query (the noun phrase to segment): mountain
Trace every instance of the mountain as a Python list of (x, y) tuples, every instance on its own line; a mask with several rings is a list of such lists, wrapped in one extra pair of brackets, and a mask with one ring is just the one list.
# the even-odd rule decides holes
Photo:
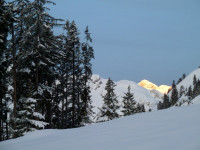
[[(131, 92), (135, 93), (134, 94), (134, 97), (136, 101), (137, 102), (145, 105), (145, 109), (146, 111), (153, 110), (157, 110), (157, 105), (159, 101), (163, 102), (163, 94), (168, 92), (169, 89), (171, 89), (171, 86), (163, 85), (158, 86), (151, 82), (147, 80), (143, 80), (139, 83), (138, 84), (135, 82), (126, 80), (122, 80), (120, 81), (115, 82), (116, 86), (115, 88), (115, 92), (118, 98), (120, 104), (122, 107), (122, 96), (123, 98), (125, 92), (127, 92), (127, 88), (130, 84), (131, 88)], [(95, 117), (98, 114), (99, 110), (98, 108), (102, 108), (101, 107), (103, 103), (102, 95), (104, 95), (106, 91), (105, 92), (105, 87), (107, 80), (102, 78), (98, 75), (93, 75), (89, 84), (90, 84), (91, 90), (91, 94), (94, 108), (93, 109), (96, 114), (95, 113)], [(193, 78), (195, 74), (197, 78), (197, 80), (200, 79), (200, 68), (198, 68), (191, 73), (177, 85), (177, 88), (179, 92), (182, 85), (186, 90), (184, 95), (180, 97), (179, 98), (177, 105), (186, 105), (200, 103), (200, 98), (197, 98), (193, 100), (189, 99), (186, 95), (187, 89), (191, 86), (193, 90)], [(171, 92), (169, 92), (168, 95), (171, 96)], [(121, 114), (121, 111), (119, 110), (118, 114)]]
[(153, 150), (199, 150), (200, 146), (200, 132), (199, 128), (200, 124), (200, 105), (192, 105), (194, 106), (180, 107), (176, 107), (165, 110), (162, 110), (137, 114), (131, 116), (125, 117), (102, 123), (95, 124), (80, 128), (60, 130), (54, 129), (49, 129), (36, 131), (27, 133), (25, 136), (16, 139), (0, 142), (0, 149), (3, 150), (91, 150), (89, 149), (96, 150)]
[(139, 83), (137, 84), (149, 90), (156, 90), (163, 94), (167, 94), (168, 92), (171, 88), (171, 86), (164, 85), (160, 85), (159, 87), (153, 83), (147, 80), (143, 80)]
[[(163, 96), (164, 95), (159, 92), (156, 93), (152, 91), (150, 91), (142, 87), (136, 83), (132, 81), (124, 80), (120, 80), (122, 81), (115, 82), (116, 86), (115, 88), (115, 92), (118, 98), (120, 105), (122, 105), (122, 98), (127, 91), (128, 86), (130, 85), (131, 89), (131, 93), (132, 91), (134, 93), (134, 97), (136, 101), (137, 102), (145, 105), (145, 110), (148, 111), (149, 111), (149, 109), (153, 110), (157, 110), (157, 104), (162, 98)], [(94, 108), (93, 110), (97, 115), (99, 111), (98, 107), (101, 107), (103, 103), (102, 95), (104, 95), (106, 91), (105, 90), (105, 86), (108, 79), (104, 79), (102, 78), (98, 75), (93, 75), (90, 82), (91, 92), (92, 99)], [(119, 113), (120, 114), (121, 114), (120, 110)]]
[[(177, 83), (176, 87), (180, 95), (180, 92), (181, 88), (183, 88), (183, 92), (184, 91), (182, 96), (180, 97), (179, 95), (179, 98), (177, 104), (178, 105), (180, 106), (183, 105), (195, 104), (200, 103), (200, 96), (198, 96), (192, 99), (192, 98), (187, 96), (188, 89), (191, 85), (192, 91), (194, 87), (193, 82), (193, 78), (195, 74), (197, 80), (199, 79), (200, 81), (200, 68), (197, 69), (192, 72), (187, 76), (178, 84)], [(171, 92), (168, 93), (169, 97), (171, 96)]]
[(186, 77), (185, 79), (184, 79), (178, 84), (176, 86), (179, 92), (181, 86), (184, 86), (185, 90), (187, 88), (188, 90), (189, 86), (191, 86), (193, 90), (194, 85), (193, 87), (193, 78), (195, 74), (196, 76), (197, 81), (199, 79), (200, 81), (200, 68), (199, 68), (197, 69), (192, 72), (187, 76)]

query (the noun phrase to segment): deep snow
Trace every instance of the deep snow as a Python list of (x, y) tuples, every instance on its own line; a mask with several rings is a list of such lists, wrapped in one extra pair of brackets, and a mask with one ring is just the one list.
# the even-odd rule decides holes
[(157, 111), (138, 114), (126, 117), (103, 123), (93, 124), (95, 125), (89, 125), (85, 127), (75, 129), (59, 130), (48, 130), (36, 131), (28, 134), (23, 137), (17, 139), (5, 141), (0, 143), (0, 150), (135, 150), (200, 150), (200, 129), (199, 131), (200, 123), (200, 105), (196, 105), (181, 107), (174, 107), (169, 109)]

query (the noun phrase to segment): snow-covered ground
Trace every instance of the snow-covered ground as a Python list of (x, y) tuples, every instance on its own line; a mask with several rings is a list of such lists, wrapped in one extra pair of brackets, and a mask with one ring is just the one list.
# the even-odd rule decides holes
[(169, 109), (151, 112), (143, 113), (121, 118), (108, 122), (95, 124), (80, 128), (75, 129), (59, 130), (49, 130), (35, 131), (17, 139), (5, 141), (0, 143), (0, 150), (200, 150), (200, 129), (199, 131), (200, 124), (200, 105), (196, 105), (181, 107), (174, 107)]

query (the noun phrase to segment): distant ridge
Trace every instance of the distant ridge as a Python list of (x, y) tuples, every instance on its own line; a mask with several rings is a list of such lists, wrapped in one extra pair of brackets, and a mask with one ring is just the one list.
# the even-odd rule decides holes
[(156, 90), (162, 93), (163, 94), (167, 94), (169, 90), (170, 88), (171, 90), (171, 86), (166, 85), (162, 85), (158, 86), (155, 84), (147, 80), (143, 80), (139, 83), (137, 84), (149, 90)]

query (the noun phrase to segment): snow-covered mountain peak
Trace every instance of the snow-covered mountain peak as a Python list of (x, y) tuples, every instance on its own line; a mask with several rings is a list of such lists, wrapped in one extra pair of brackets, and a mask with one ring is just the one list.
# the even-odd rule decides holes
[(151, 82), (147, 80), (142, 80), (139, 84), (138, 82), (139, 85), (145, 88), (150, 90), (155, 89), (159, 88), (158, 87), (158, 86)]
[[(150, 91), (142, 87), (135, 82), (127, 80), (122, 80), (120, 81), (114, 81), (116, 85), (115, 90), (115, 92), (118, 98), (120, 105), (122, 105), (122, 102), (123, 98), (122, 98), (127, 91), (128, 86), (130, 85), (131, 89), (131, 92), (134, 93), (134, 98), (136, 101), (137, 102), (141, 104), (144, 104), (145, 106), (146, 111), (150, 110), (148, 109), (155, 110), (157, 109), (157, 103), (161, 100), (163, 96), (164, 95), (157, 91)], [(105, 87), (108, 80), (109, 79), (104, 79), (102, 78), (98, 75), (94, 74), (91, 78), (91, 82), (89, 84), (91, 89), (91, 93), (94, 109), (93, 109), (96, 114), (99, 112), (99, 109), (97, 109), (102, 107), (103, 101), (102, 95), (106, 94)]]
[(169, 90), (170, 88), (171, 90), (171, 86), (166, 85), (162, 85), (158, 86), (155, 84), (147, 80), (143, 80), (139, 83), (137, 84), (149, 90), (156, 90), (163, 94), (166, 94)]

